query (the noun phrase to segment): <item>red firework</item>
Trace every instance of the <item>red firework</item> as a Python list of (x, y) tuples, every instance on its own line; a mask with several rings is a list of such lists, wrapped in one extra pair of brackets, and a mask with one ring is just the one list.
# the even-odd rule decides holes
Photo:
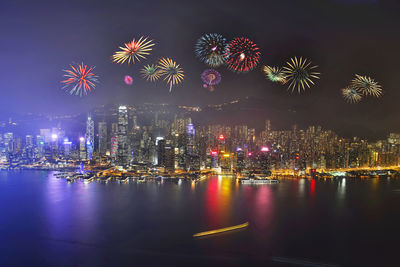
[(78, 95), (80, 96), (87, 95), (87, 93), (92, 91), (95, 87), (95, 83), (98, 83), (97, 76), (92, 72), (95, 67), (89, 67), (83, 63), (76, 66), (70, 65), (71, 70), (64, 70), (65, 74), (63, 75), (66, 79), (60, 82), (65, 84), (64, 85), (63, 89), (68, 90), (71, 95)]
[(224, 56), (226, 60), (227, 67), (231, 70), (238, 73), (247, 72), (252, 70), (256, 67), (259, 62), (261, 54), (257, 45), (253, 42), (247, 38), (241, 37), (237, 37), (231, 41), (226, 49)]

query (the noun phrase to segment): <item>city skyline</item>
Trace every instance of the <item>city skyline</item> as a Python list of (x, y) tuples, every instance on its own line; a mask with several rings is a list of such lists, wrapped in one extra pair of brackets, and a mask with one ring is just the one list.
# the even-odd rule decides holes
[[(257, 130), (245, 124), (233, 124), (198, 123), (191, 117), (202, 110), (191, 107), (181, 107), (181, 113), (168, 113), (164, 106), (154, 105), (137, 107), (123, 106), (99, 109), (87, 114), (84, 122), (79, 118), (73, 119), (73, 124), (84, 125), (78, 132), (64, 127), (60, 120), (55, 120), (51, 128), (38, 128), (34, 131), (28, 131), (26, 135), (10, 131), (0, 130), (0, 163), (7, 168), (18, 168), (27, 164), (37, 164), (72, 163), (86, 162), (89, 166), (100, 163), (129, 169), (133, 166), (144, 164), (150, 168), (161, 167), (173, 173), (177, 170), (194, 171), (221, 168), (226, 171), (240, 172), (256, 166), (261, 170), (268, 171), (290, 170), (305, 175), (309, 169), (317, 169), (322, 171), (349, 168), (360, 168), (397, 166), (400, 162), (400, 133), (391, 133), (384, 139), (373, 142), (358, 137), (346, 138), (340, 137), (334, 132), (317, 125), (302, 129), (295, 124), (289, 129), (276, 129), (270, 120), (265, 120), (263, 129)], [(19, 123), (9, 121), (11, 129)]]

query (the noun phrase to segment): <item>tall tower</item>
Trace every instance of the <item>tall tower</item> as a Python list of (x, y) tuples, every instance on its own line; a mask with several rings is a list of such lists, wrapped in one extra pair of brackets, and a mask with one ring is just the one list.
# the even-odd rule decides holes
[(160, 166), (165, 167), (165, 152), (166, 140), (164, 139), (159, 139), (161, 140), (157, 140), (157, 165)]
[(187, 144), (187, 154), (191, 155), (195, 153), (195, 129), (193, 124), (191, 122), (187, 127), (187, 139), (188, 137)]
[(86, 152), (85, 139), (84, 137), (80, 137), (79, 142), (80, 140), (79, 151), (80, 160), (86, 160)]
[(170, 143), (166, 143), (165, 148), (163, 149), (165, 149), (164, 153), (165, 153), (164, 163), (165, 165), (165, 169), (169, 172), (174, 172), (175, 170), (175, 151), (173, 147)]
[(105, 122), (99, 122), (98, 127), (98, 151), (100, 156), (102, 156), (106, 154), (107, 148), (107, 123)]
[(91, 114), (88, 114), (86, 125), (86, 134), (85, 134), (87, 153), (87, 159), (92, 159), (94, 147), (94, 122), (92, 119)]
[(117, 162), (119, 166), (126, 166), (128, 163), (128, 140), (127, 136), (128, 128), (128, 118), (127, 107), (125, 106), (120, 106), (118, 110), (118, 143), (117, 158)]

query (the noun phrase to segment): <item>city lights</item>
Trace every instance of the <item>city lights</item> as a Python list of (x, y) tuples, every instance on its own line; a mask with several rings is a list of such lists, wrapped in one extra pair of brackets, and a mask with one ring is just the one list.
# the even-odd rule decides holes
[[(325, 130), (318, 126), (311, 126), (305, 129), (299, 129), (295, 125), (292, 131), (282, 130), (271, 130), (271, 121), (265, 120), (265, 130), (258, 131), (245, 125), (219, 125), (199, 124), (187, 115), (187, 109), (181, 108), (181, 115), (170, 118), (160, 116), (159, 108), (165, 109), (167, 105), (146, 105), (133, 107), (125, 105), (117, 106), (109, 110), (97, 110), (101, 114), (114, 114), (115, 120), (109, 122), (99, 118), (97, 114), (88, 113), (86, 117), (86, 127), (73, 135), (78, 136), (79, 142), (71, 142), (75, 137), (69, 133), (68, 129), (57, 128), (41, 129), (36, 133), (27, 134), (23, 143), (12, 132), (3, 133), (3, 141), (0, 140), (0, 166), (10, 166), (9, 158), (15, 162), (34, 163), (44, 159), (44, 164), (51, 162), (84, 162), (89, 161), (96, 166), (99, 162), (108, 167), (117, 166), (121, 170), (132, 168), (157, 168), (155, 172), (164, 171), (172, 174), (185, 172), (213, 170), (230, 173), (251, 171), (258, 171), (272, 175), (296, 175), (317, 177), (327, 175), (334, 177), (333, 171), (338, 171), (342, 174), (355, 170), (366, 170), (369, 175), (377, 175), (375, 171), (381, 171), (379, 175), (391, 173), (390, 166), (396, 166), (394, 171), (398, 170), (397, 150), (400, 145), (400, 134), (391, 133), (386, 140), (375, 142), (360, 141), (356, 138), (348, 139), (340, 137), (330, 130)], [(142, 124), (144, 116), (154, 116), (154, 119)], [(22, 144), (10, 146), (10, 142)], [(310, 169), (316, 170), (313, 174)]]

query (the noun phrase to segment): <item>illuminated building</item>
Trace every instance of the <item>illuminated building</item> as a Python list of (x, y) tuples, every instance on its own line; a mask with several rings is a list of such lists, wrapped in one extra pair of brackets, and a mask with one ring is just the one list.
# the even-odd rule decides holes
[(85, 137), (86, 141), (87, 159), (91, 160), (93, 156), (94, 146), (94, 122), (92, 119), (90, 113), (87, 118), (86, 125), (86, 132)]
[(14, 153), (14, 137), (13, 133), (9, 132), (7, 133), (5, 133), (4, 136), (3, 141), (6, 148), (6, 151), (9, 153)]
[(172, 145), (167, 143), (165, 146), (165, 169), (169, 172), (174, 172), (175, 170), (175, 152), (174, 148), (171, 146)]
[(190, 155), (195, 153), (195, 130), (194, 125), (190, 123), (187, 127), (187, 153), (190, 154)]
[(232, 155), (228, 153), (224, 153), (220, 155), (220, 166), (222, 170), (226, 171), (230, 171), (232, 168)]
[(67, 139), (69, 138), (65, 138), (63, 142), (63, 145), (64, 155), (67, 159), (69, 157), (72, 149), (72, 142)]
[(106, 155), (107, 149), (107, 142), (108, 138), (107, 131), (107, 123), (105, 122), (99, 122), (98, 125), (98, 151), (100, 156), (102, 156)]
[(128, 146), (128, 118), (127, 107), (125, 106), (120, 106), (118, 110), (118, 143), (117, 158), (117, 162), (119, 166), (127, 166), (128, 164), (129, 149)]
[(1, 147), (0, 145), (0, 163), (4, 163), (8, 162), (7, 156), (8, 152), (7, 154), (7, 149), (6, 147), (2, 145)]
[(117, 136), (113, 136), (112, 138), (111, 136), (111, 147), (110, 151), (111, 157), (113, 160), (114, 161), (115, 161), (117, 157), (118, 143), (118, 138)]
[(33, 136), (31, 135), (26, 135), (25, 141), (26, 139), (25, 144), (27, 146), (32, 146), (34, 142), (33, 141)]
[(80, 151), (79, 154), (80, 160), (84, 161), (85, 160), (87, 159), (86, 154), (86, 144), (85, 139), (84, 137), (80, 137), (79, 142), (80, 146), (79, 144)]
[(162, 139), (161, 139), (157, 141), (157, 165), (160, 166), (165, 167), (165, 159), (166, 155), (165, 150), (166, 140)]
[(210, 164), (211, 162), (210, 167), (210, 168), (214, 169), (218, 167), (218, 151), (216, 150), (211, 150), (210, 153), (210, 159), (211, 157)]
[(38, 149), (38, 153), (40, 158), (44, 156), (45, 150), (45, 140), (44, 136), (41, 135), (37, 135), (36, 138), (36, 145)]
[(40, 135), (44, 137), (44, 142), (46, 143), (50, 143), (51, 141), (51, 130), (49, 129), (40, 129)]
[(219, 153), (224, 152), (226, 151), (225, 140), (226, 142), (225, 136), (222, 134), (221, 133), (218, 137), (218, 151)]
[(261, 147), (260, 151), (257, 158), (258, 162), (257, 161), (259, 170), (265, 173), (266, 173), (270, 171), (270, 151), (268, 147), (264, 146), (265, 147)]
[(237, 148), (236, 151), (236, 169), (239, 173), (240, 172), (245, 169), (245, 153), (242, 148)]

